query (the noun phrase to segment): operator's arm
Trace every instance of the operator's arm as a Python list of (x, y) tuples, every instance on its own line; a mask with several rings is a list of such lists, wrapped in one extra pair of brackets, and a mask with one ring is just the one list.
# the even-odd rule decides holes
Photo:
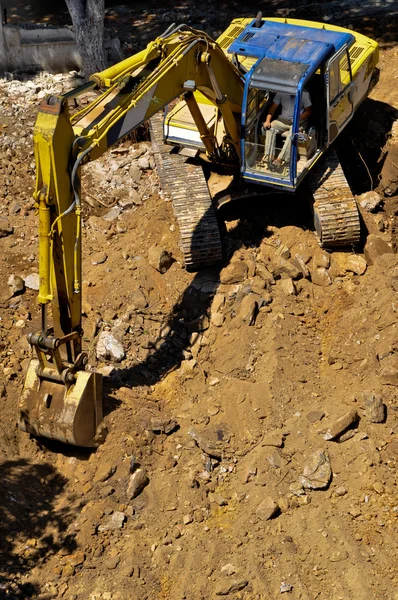
[(264, 129), (269, 129), (271, 126), (271, 121), (273, 117), (275, 112), (279, 105), (279, 103), (277, 103), (273, 102), (270, 107), (265, 121), (263, 127), (264, 125)]
[(302, 107), (303, 111), (300, 115), (299, 120), (301, 122), (306, 120), (311, 116), (312, 112), (312, 103), (311, 98), (307, 90), (303, 89), (302, 102)]
[(311, 116), (312, 112), (312, 106), (308, 106), (300, 115), (300, 122), (306, 120)]

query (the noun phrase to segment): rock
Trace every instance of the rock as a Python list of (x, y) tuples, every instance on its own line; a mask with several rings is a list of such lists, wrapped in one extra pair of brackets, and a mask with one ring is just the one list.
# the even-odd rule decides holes
[(221, 327), (223, 325), (225, 318), (223, 314), (222, 313), (214, 312), (215, 313), (211, 313), (211, 320), (210, 318), (211, 323), (217, 327)]
[[(132, 197), (127, 197), (129, 198), (125, 198), (118, 200), (118, 206), (120, 207), (121, 211), (122, 212), (130, 209), (134, 206), (134, 202)], [(135, 190), (133, 191), (137, 193)]]
[(283, 435), (280, 431), (274, 431), (266, 434), (265, 435), (262, 441), (262, 446), (271, 446), (281, 448), (283, 447), (284, 440), (284, 436)]
[(273, 274), (282, 278), (290, 278), (294, 280), (301, 278), (302, 274), (300, 270), (293, 262), (286, 260), (281, 257), (277, 257), (273, 265)]
[(105, 485), (107, 486), (103, 486), (100, 490), (100, 496), (103, 498), (105, 498), (111, 495), (115, 492), (115, 488), (111, 485)]
[(333, 562), (340, 562), (344, 561), (349, 557), (349, 553), (345, 550), (334, 550), (331, 555), (330, 557), (330, 561)]
[(234, 593), (243, 589), (248, 586), (248, 581), (244, 579), (239, 580), (235, 580), (231, 583), (221, 583), (216, 590), (215, 594), (219, 596), (228, 595)]
[(132, 164), (129, 171), (130, 178), (132, 179), (134, 183), (138, 183), (140, 180), (142, 175), (142, 171), (141, 170), (137, 164)]
[(299, 497), (305, 495), (305, 492), (301, 483), (297, 482), (294, 482), (290, 484), (289, 489), (290, 493), (294, 496)]
[(93, 230), (98, 231), (104, 234), (105, 234), (109, 231), (111, 224), (100, 217), (94, 216), (90, 216), (88, 220), (88, 224)]
[(330, 365), (332, 370), (338, 371), (343, 369), (343, 364), (339, 361), (335, 361)]
[(106, 252), (102, 251), (100, 252), (94, 253), (91, 257), (91, 261), (92, 265), (96, 266), (97, 265), (102, 264), (107, 260), (108, 256)]
[(304, 262), (306, 264), (311, 260), (312, 256), (312, 252), (310, 248), (309, 248), (307, 244), (300, 244), (295, 248), (296, 252), (296, 256), (299, 256)]
[(39, 282), (40, 284), (39, 274), (35, 273), (33, 273), (24, 278), (24, 281), (26, 288), (31, 289), (37, 291), (39, 290)]
[(2, 238), (7, 236), (13, 234), (14, 229), (13, 228), (7, 219), (0, 217), (0, 238)]
[(310, 272), (306, 264), (300, 255), (295, 255), (292, 261), (293, 264), (299, 269), (301, 273), (303, 278), (309, 279), (310, 277)]
[(188, 331), (191, 333), (204, 331), (208, 329), (210, 324), (209, 319), (206, 315), (202, 315), (188, 324)]
[(25, 283), (22, 277), (15, 275), (11, 274), (7, 282), (11, 289), (11, 291), (13, 295), (18, 294), (24, 291), (25, 287)]
[(257, 473), (257, 467), (253, 465), (249, 466), (245, 468), (241, 478), (242, 483), (245, 484), (253, 480)]
[(145, 156), (140, 157), (137, 162), (139, 168), (143, 171), (150, 169), (150, 159), (148, 155), (143, 155)]
[(177, 428), (178, 424), (176, 420), (172, 418), (161, 419), (157, 417), (151, 417), (151, 428), (154, 433), (164, 433), (167, 435), (173, 432)]
[(352, 429), (348, 429), (347, 431), (339, 436), (338, 441), (340, 443), (342, 443), (350, 439), (356, 435), (357, 431), (358, 430)]
[(220, 277), (220, 282), (223, 284), (228, 284), (239, 283), (245, 280), (247, 276), (248, 272), (248, 266), (245, 262), (241, 261), (236, 261), (228, 265), (228, 266), (221, 270)]
[(186, 525), (193, 523), (194, 519), (194, 517), (193, 513), (188, 513), (190, 514), (184, 515), (183, 520), (183, 524)]
[(317, 249), (314, 255), (313, 263), (315, 267), (321, 267), (327, 269), (330, 267), (330, 255), (326, 252), (320, 249)]
[(368, 191), (358, 196), (358, 200), (361, 207), (368, 212), (372, 212), (383, 203), (383, 199), (377, 192), (373, 191)]
[(119, 511), (115, 511), (109, 518), (107, 518), (105, 522), (98, 527), (98, 530), (102, 532), (105, 531), (117, 530), (122, 528), (125, 521), (126, 517), (124, 513)]
[(165, 468), (169, 470), (170, 469), (174, 468), (177, 464), (177, 461), (175, 457), (173, 456), (169, 456), (166, 460), (164, 464)]
[(134, 499), (143, 489), (147, 484), (149, 480), (146, 473), (145, 469), (137, 469), (130, 477), (129, 482), (127, 488), (127, 496), (129, 500)]
[(239, 318), (250, 326), (250, 325), (254, 325), (256, 316), (258, 311), (258, 302), (254, 299), (252, 295), (248, 295), (243, 298), (240, 305), (239, 312)]
[(281, 285), (282, 289), (286, 295), (288, 295), (292, 296), (296, 295), (296, 290), (295, 285), (292, 279), (291, 278), (281, 279)]
[(268, 461), (273, 468), (276, 468), (281, 469), (284, 465), (284, 461), (280, 453), (276, 450), (274, 450), (274, 452), (269, 456), (267, 458)]
[(117, 555), (115, 556), (108, 557), (105, 563), (107, 569), (112, 570), (114, 570), (118, 565), (120, 561), (119, 555), (118, 557)]
[(325, 412), (322, 410), (312, 410), (314, 411), (310, 411), (306, 416), (309, 421), (309, 422), (314, 423), (317, 421), (320, 421), (325, 416)]
[(259, 505), (256, 510), (256, 514), (260, 520), (268, 520), (276, 514), (279, 509), (278, 505), (274, 501), (271, 497), (266, 497)]
[(78, 566), (84, 563), (86, 557), (85, 556), (85, 552), (79, 550), (66, 557), (66, 559), (73, 567)]
[(381, 423), (385, 421), (386, 413), (386, 408), (383, 402), (381, 397), (375, 394), (371, 393), (364, 394), (365, 402), (365, 416), (368, 421), (374, 423)]
[(227, 576), (231, 576), (237, 572), (237, 568), (232, 564), (230, 563), (223, 565), (220, 570), (221, 572)]
[(312, 271), (311, 275), (311, 279), (314, 284), (323, 287), (331, 285), (332, 281), (330, 277), (329, 273), (327, 269), (323, 267), (317, 267)]
[(100, 464), (93, 479), (94, 483), (99, 483), (105, 481), (111, 477), (115, 472), (116, 468), (113, 463), (107, 462), (105, 462)]
[(167, 250), (162, 247), (155, 244), (149, 248), (148, 255), (148, 261), (150, 265), (162, 274), (166, 273), (172, 264), (173, 260), (172, 255)]
[(275, 284), (275, 280), (273, 275), (267, 267), (260, 263), (258, 263), (257, 265), (256, 263), (256, 268), (255, 275), (259, 277), (264, 281), (266, 286), (268, 287)]
[(99, 360), (110, 360), (116, 362), (120, 362), (125, 356), (125, 354), (123, 346), (110, 331), (103, 331), (99, 334), (96, 349), (96, 355)]
[(130, 307), (134, 310), (141, 310), (145, 309), (148, 305), (147, 299), (143, 291), (141, 290), (134, 290), (129, 297), (129, 299)]
[(213, 493), (209, 495), (210, 502), (211, 501), (215, 503), (219, 506), (224, 506), (228, 505), (228, 501), (221, 495), (219, 494)]
[(279, 590), (282, 595), (282, 593), (291, 592), (293, 589), (293, 585), (290, 584), (286, 582), (282, 582), (280, 589), (281, 590)]
[(130, 155), (131, 160), (135, 160), (146, 154), (147, 150), (147, 149), (144, 145), (140, 145), (139, 147), (133, 150), (132, 151)]
[(222, 452), (220, 448), (219, 448), (210, 440), (204, 436), (198, 433), (195, 430), (191, 429), (187, 432), (194, 440), (199, 447), (203, 451), (210, 456), (217, 459), (217, 460), (221, 460), (222, 456)]
[(292, 256), (288, 247), (282, 244), (277, 248), (275, 255), (276, 253), (276, 256), (279, 256), (286, 260), (287, 260)]
[(349, 427), (353, 424), (358, 420), (358, 414), (356, 410), (352, 409), (336, 420), (326, 431), (323, 436), (325, 440), (329, 441), (334, 439), (342, 433)]
[(225, 298), (224, 294), (218, 293), (214, 296), (214, 297), (213, 301), (211, 305), (211, 312), (212, 314), (217, 312), (224, 307), (225, 303)]
[(347, 259), (344, 266), (346, 270), (354, 273), (358, 275), (363, 275), (367, 268), (367, 264), (364, 258), (358, 255), (350, 255)]
[(376, 259), (380, 256), (385, 254), (389, 254), (393, 253), (392, 247), (385, 241), (380, 237), (373, 234), (368, 235), (364, 249), (364, 255), (368, 264), (373, 265)]
[(266, 287), (266, 283), (262, 278), (257, 275), (250, 279), (249, 283), (251, 291), (257, 294), (261, 295)]
[(102, 217), (105, 221), (113, 221), (117, 219), (121, 213), (123, 208), (119, 207), (121, 206), (115, 205)]
[(73, 575), (74, 575), (75, 570), (73, 566), (70, 564), (69, 564), (62, 568), (62, 576), (67, 578), (72, 576)]
[(136, 568), (132, 558), (127, 557), (124, 560), (119, 571), (122, 576), (125, 577), (131, 577), (134, 575)]
[(303, 469), (303, 473), (299, 478), (299, 482), (302, 487), (306, 489), (322, 489), (327, 487), (332, 477), (332, 471), (328, 454), (322, 451), (316, 451), (311, 455)]

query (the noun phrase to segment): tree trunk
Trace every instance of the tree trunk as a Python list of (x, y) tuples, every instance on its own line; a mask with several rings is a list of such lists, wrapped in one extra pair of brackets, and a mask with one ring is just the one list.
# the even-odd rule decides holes
[(104, 47), (104, 24), (105, 0), (65, 0), (72, 20), (77, 44), (83, 63), (83, 74), (87, 78), (92, 74), (106, 68), (106, 63)]

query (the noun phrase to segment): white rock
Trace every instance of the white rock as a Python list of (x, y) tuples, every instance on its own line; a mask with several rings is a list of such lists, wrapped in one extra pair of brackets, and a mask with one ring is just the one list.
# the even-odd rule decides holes
[(302, 487), (306, 489), (323, 489), (327, 487), (332, 477), (332, 473), (329, 456), (326, 452), (320, 451), (316, 451), (309, 457), (305, 466), (304, 465), (303, 473), (299, 478), (299, 482)]
[(98, 528), (99, 531), (103, 531), (114, 530), (122, 528), (126, 517), (124, 513), (119, 511), (115, 511), (104, 524), (101, 524)]
[(20, 293), (18, 292), (23, 292), (25, 286), (24, 281), (20, 276), (12, 274), (9, 278), (7, 283), (11, 288), (12, 293), (15, 294)]
[(148, 170), (150, 167), (150, 163), (149, 158), (146, 154), (145, 156), (140, 157), (137, 162), (140, 169), (143, 170)]
[(345, 269), (354, 273), (358, 275), (363, 275), (367, 268), (367, 264), (365, 259), (358, 255), (350, 255), (347, 259), (345, 265)]
[(99, 336), (96, 348), (96, 355), (99, 360), (111, 360), (117, 362), (121, 361), (125, 356), (123, 345), (119, 342), (111, 332), (107, 331), (102, 331)]
[(102, 218), (107, 221), (112, 221), (116, 220), (121, 213), (123, 209), (119, 206), (113, 206)]
[(142, 490), (148, 482), (148, 478), (146, 473), (144, 469), (137, 469), (130, 477), (127, 489), (127, 496), (129, 500), (135, 498)]
[(211, 323), (217, 327), (221, 327), (223, 325), (225, 317), (224, 316), (222, 313), (215, 312), (211, 314)]
[(360, 202), (360, 206), (365, 210), (369, 212), (373, 211), (382, 203), (383, 199), (377, 192), (373, 191), (368, 191), (359, 196), (358, 199)]
[(24, 278), (24, 280), (26, 288), (31, 289), (37, 291), (39, 290), (39, 282), (40, 284), (39, 274), (35, 273), (33, 273)]

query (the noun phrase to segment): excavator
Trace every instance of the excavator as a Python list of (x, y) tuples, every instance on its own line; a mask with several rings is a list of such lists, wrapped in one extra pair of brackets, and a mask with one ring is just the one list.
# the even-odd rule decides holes
[[(39, 224), (39, 302), (41, 309), (41, 329), (28, 335), (28, 341), (37, 356), (30, 361), (18, 407), (19, 428), (28, 433), (83, 447), (95, 447), (98, 443), (97, 429), (102, 420), (102, 375), (87, 368), (88, 356), (82, 349), (82, 295), (81, 282), (82, 228), (81, 167), (96, 159), (141, 124), (151, 119), (151, 136), (162, 189), (171, 198), (179, 227), (186, 268), (193, 270), (223, 262), (223, 252), (216, 207), (236, 196), (235, 187), (250, 195), (266, 188), (294, 192), (303, 180), (308, 177), (313, 195), (314, 228), (320, 245), (331, 247), (357, 243), (360, 233), (359, 213), (336, 154), (329, 148), (378, 80), (378, 44), (369, 38), (337, 26), (293, 19), (263, 18), (260, 12), (255, 19), (236, 18), (216, 41), (187, 25), (172, 26), (142, 51), (101, 72), (93, 74), (85, 85), (59, 96), (50, 95), (41, 102), (34, 130), (36, 172), (35, 201)], [(264, 156), (265, 143), (262, 124), (277, 92), (294, 97), (294, 119), (287, 134), (291, 136), (290, 160), (280, 169)], [(313, 111), (307, 130), (300, 129), (300, 103), (304, 89), (311, 95)], [(81, 109), (76, 99), (91, 90), (96, 98)], [(275, 155), (285, 141), (274, 135), (271, 150)], [(216, 184), (211, 175), (217, 173)]]

